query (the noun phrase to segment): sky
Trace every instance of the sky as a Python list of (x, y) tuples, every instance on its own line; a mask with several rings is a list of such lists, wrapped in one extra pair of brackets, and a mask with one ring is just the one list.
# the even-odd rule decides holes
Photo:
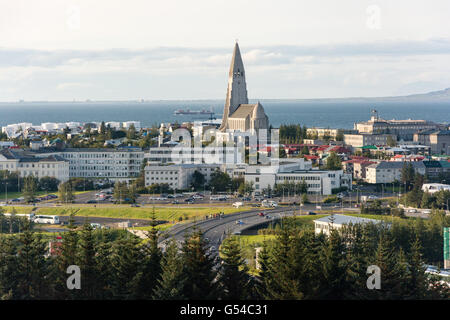
[(319, 98), (404, 95), (439, 90), (450, 87), (450, 1), (446, 0), (377, 0), (309, 0), (164, 0), (94, 0), (0, 0), (0, 101), (15, 101), (22, 99), (27, 101), (118, 100), (141, 99), (151, 100), (170, 99), (225, 99), (228, 71), (234, 44), (238, 40), (246, 70), (249, 99)]

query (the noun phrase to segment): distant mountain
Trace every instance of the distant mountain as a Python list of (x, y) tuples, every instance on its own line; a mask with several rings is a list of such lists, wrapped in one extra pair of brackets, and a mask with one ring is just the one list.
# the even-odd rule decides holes
[(421, 94), (415, 94), (403, 96), (372, 97), (359, 97), (337, 98), (330, 98), (308, 99), (261, 99), (261, 101), (269, 101), (273, 102), (280, 101), (286, 101), (288, 100), (298, 102), (322, 102), (326, 103), (333, 102), (372, 102), (427, 102), (450, 102), (450, 87), (445, 89)]

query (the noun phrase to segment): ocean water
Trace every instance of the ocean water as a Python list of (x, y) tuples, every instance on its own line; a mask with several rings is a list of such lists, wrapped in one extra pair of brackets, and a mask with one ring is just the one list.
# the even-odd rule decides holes
[[(208, 119), (208, 116), (190, 115), (174, 115), (174, 110), (181, 109), (199, 110), (205, 109), (214, 111), (217, 118), (222, 118), (224, 100), (212, 100), (210, 101), (165, 101), (139, 102), (90, 102), (76, 103), (66, 102), (0, 103), (0, 126), (14, 123), (29, 122), (38, 125), (44, 122), (63, 122), (74, 121), (78, 122), (101, 121), (126, 121), (133, 120), (140, 121), (143, 127), (158, 125), (162, 122), (179, 122)], [(309, 127), (315, 126), (323, 127), (352, 129), (355, 122), (369, 120), (371, 109), (376, 109), (380, 117), (386, 119), (423, 119), (443, 123), (450, 123), (450, 102), (385, 102), (381, 101), (371, 102), (354, 101), (350, 102), (334, 101), (325, 101), (260, 100), (263, 106), (271, 124), (276, 127), (282, 124), (300, 124)]]

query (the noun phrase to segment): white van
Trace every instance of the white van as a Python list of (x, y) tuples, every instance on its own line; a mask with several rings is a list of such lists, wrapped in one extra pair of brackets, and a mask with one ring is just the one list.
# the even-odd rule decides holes
[(243, 206), (243, 202), (234, 202), (232, 205), (233, 207), (238, 208), (242, 206)]
[(264, 207), (277, 207), (278, 205), (278, 203), (272, 200), (268, 201), (270, 200), (264, 200), (261, 202), (261, 206)]

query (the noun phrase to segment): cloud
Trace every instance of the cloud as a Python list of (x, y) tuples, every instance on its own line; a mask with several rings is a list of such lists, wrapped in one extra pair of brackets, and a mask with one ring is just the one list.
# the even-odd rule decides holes
[(68, 82), (64, 83), (61, 83), (56, 86), (56, 89), (59, 90), (70, 90), (76, 88), (85, 88), (92, 87), (93, 85), (89, 83), (83, 82), (84, 83), (78, 82)]
[[(181, 47), (158, 47), (145, 49), (73, 50), (36, 50), (0, 48), (0, 76), (1, 100), (30, 99), (62, 99), (85, 98), (122, 99), (140, 97), (155, 99), (212, 98), (221, 97), (225, 89), (232, 48), (203, 47), (199, 48)], [(390, 41), (367, 43), (351, 43), (309, 46), (270, 46), (248, 47), (240, 44), (247, 73), (247, 83), (250, 97), (267, 98), (311, 98), (371, 95), (369, 96), (391, 95), (398, 91), (410, 93), (429, 90), (431, 83), (436, 84), (436, 90), (450, 85), (450, 39), (432, 39), (424, 41)]]
[[(121, 49), (97, 50), (57, 50), (53, 51), (18, 49), (0, 48), (0, 66), (29, 66), (52, 67), (70, 64), (74, 65), (87, 61), (98, 63), (106, 61), (114, 61), (137, 60), (145, 62), (176, 63), (198, 66), (216, 66), (228, 63), (231, 55), (231, 48), (200, 48), (178, 47), (158, 47), (154, 48), (137, 50)], [(391, 57), (416, 55), (445, 54), (450, 54), (450, 39), (432, 39), (421, 41), (387, 41), (368, 43), (349, 43), (311, 46), (281, 46), (243, 47), (242, 53), (246, 64), (260, 65), (273, 64), (278, 65), (311, 60), (322, 57), (372, 56)]]

